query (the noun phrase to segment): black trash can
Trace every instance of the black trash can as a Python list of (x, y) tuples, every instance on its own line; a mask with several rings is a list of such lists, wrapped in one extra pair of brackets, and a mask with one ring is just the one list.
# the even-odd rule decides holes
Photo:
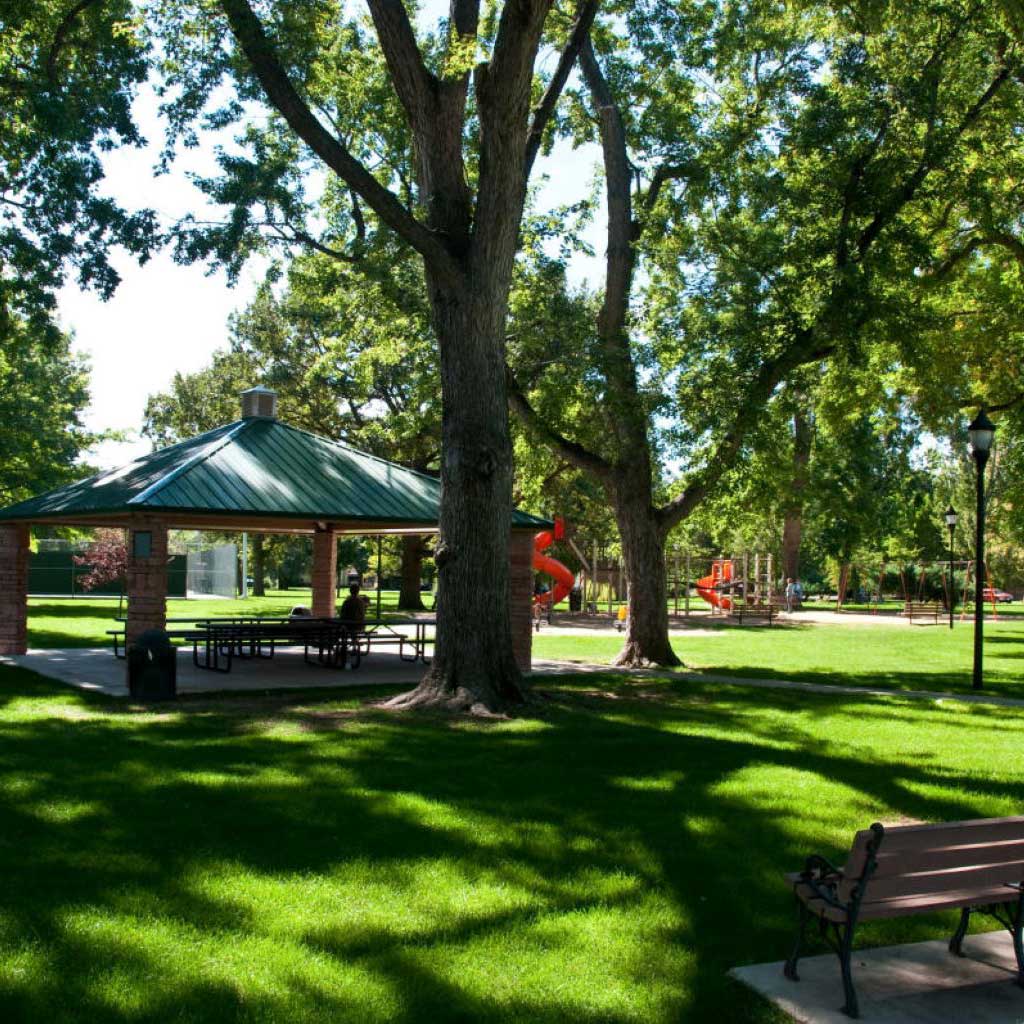
[(176, 698), (176, 650), (165, 631), (156, 629), (143, 631), (127, 651), (129, 693), (134, 698), (144, 700), (172, 700)]
[(569, 612), (580, 612), (582, 608), (583, 598), (582, 591), (580, 587), (575, 587), (570, 590), (569, 597)]

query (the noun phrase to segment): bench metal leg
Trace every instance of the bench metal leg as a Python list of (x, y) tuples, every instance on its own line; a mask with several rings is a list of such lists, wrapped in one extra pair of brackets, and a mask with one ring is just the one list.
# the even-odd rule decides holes
[(949, 950), (951, 954), (961, 957), (963, 957), (962, 944), (969, 927), (971, 912), (971, 908), (962, 908), (960, 922), (959, 923), (956, 930), (951, 938), (949, 942)]
[(793, 981), (799, 981), (797, 966), (805, 938), (806, 926), (810, 916), (804, 903), (798, 900), (798, 911), (799, 915), (797, 933), (793, 950), (784, 967), (784, 976)]
[(845, 1014), (855, 1019), (859, 1018), (859, 1011), (856, 993), (853, 985), (851, 960), (852, 952), (853, 928), (848, 925), (842, 932), (839, 954), (844, 992), (845, 1003), (841, 1010)]
[(1013, 926), (1011, 931), (1017, 966), (1017, 985), (1024, 988), (1024, 889), (1016, 905), (1015, 912), (1011, 904), (1011, 922)]

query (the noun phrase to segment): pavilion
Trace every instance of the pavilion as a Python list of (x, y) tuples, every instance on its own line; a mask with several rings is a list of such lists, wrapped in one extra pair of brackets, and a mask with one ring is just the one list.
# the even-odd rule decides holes
[[(242, 393), (242, 419), (146, 455), (121, 468), (99, 474), (0, 510), (0, 654), (25, 654), (27, 649), (27, 602), (29, 538), (31, 525), (125, 528), (128, 532), (126, 642), (131, 643), (143, 630), (166, 627), (168, 531), (173, 529), (305, 534), (313, 535), (312, 613), (321, 618), (335, 615), (337, 536), (438, 532), (440, 483), (437, 479), (278, 421), (276, 392), (257, 386)], [(534, 532), (550, 526), (549, 521), (515, 510), (510, 525), (511, 618), (515, 656), (522, 669), (530, 668), (532, 639), (532, 541)]]

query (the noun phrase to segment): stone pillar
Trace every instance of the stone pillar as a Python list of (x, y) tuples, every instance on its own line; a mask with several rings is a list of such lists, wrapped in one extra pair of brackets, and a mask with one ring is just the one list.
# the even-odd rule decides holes
[(163, 521), (146, 519), (134, 522), (128, 531), (127, 546), (128, 553), (126, 576), (128, 603), (126, 630), (126, 644), (131, 644), (145, 629), (166, 629), (167, 566), (168, 558), (167, 527)]
[(0, 654), (25, 655), (27, 648), (27, 606), (29, 526), (20, 524), (0, 525)]
[(511, 533), (509, 548), (510, 570), (510, 620), (514, 655), (520, 671), (529, 671), (532, 663), (533, 609), (533, 573), (534, 535), (532, 531), (516, 530)]
[(336, 580), (337, 536), (332, 528), (316, 529), (313, 539), (312, 596), (312, 613), (315, 618), (333, 618), (336, 614)]

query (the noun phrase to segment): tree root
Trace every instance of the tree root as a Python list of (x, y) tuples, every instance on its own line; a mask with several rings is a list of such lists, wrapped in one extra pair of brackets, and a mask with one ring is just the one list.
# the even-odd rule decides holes
[(453, 684), (449, 679), (428, 674), (416, 688), (382, 702), (378, 706), (386, 710), (401, 711), (433, 710), (451, 714), (467, 714), (475, 717), (490, 718), (507, 718), (509, 711), (523, 707), (530, 702), (528, 695), (518, 686), (518, 697), (499, 695), (491, 685), (483, 688), (490, 692), (482, 693), (461, 685)]
[(685, 667), (683, 663), (670, 648), (653, 657), (645, 656), (639, 644), (633, 643), (627, 643), (612, 663), (616, 667), (634, 668), (679, 667)]

